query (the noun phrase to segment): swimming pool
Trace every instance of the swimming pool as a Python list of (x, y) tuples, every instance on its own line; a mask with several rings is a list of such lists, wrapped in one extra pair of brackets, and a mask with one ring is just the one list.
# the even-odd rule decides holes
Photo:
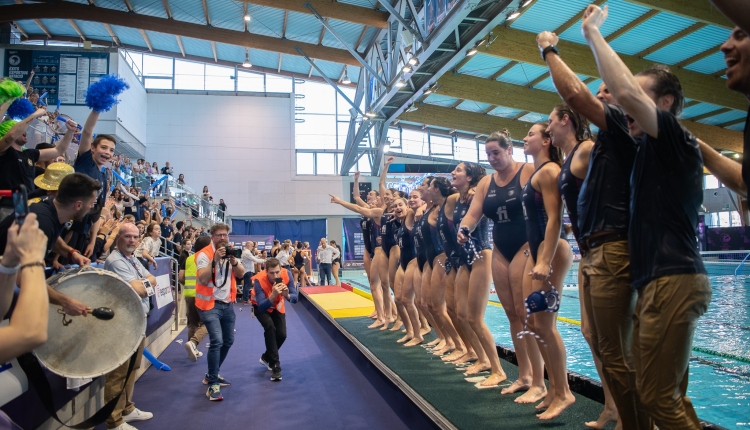
[[(743, 253), (739, 258), (709, 255), (703, 258), (710, 276), (713, 290), (712, 299), (708, 311), (699, 321), (693, 343), (694, 350), (690, 365), (688, 393), (700, 418), (730, 429), (750, 428), (750, 263), (742, 268), (735, 278), (734, 272), (747, 253)], [(569, 284), (563, 289), (558, 328), (566, 346), (568, 367), (572, 371), (599, 380), (589, 347), (580, 331), (580, 309), (577, 286), (577, 261), (571, 269), (564, 283)], [(507, 320), (496, 295), (491, 294), (491, 304), (487, 309), (485, 319), (497, 343), (507, 347), (512, 346)], [(368, 290), (367, 281), (363, 271), (346, 270), (342, 279), (346, 281), (354, 281), (356, 287)]]

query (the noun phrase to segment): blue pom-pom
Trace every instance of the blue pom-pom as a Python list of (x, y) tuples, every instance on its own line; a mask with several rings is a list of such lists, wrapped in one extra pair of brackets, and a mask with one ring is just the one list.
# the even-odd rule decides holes
[(10, 105), (7, 111), (7, 116), (15, 120), (19, 121), (23, 120), (36, 111), (36, 109), (33, 105), (28, 99), (22, 98), (18, 98)]
[(106, 75), (101, 77), (98, 81), (90, 85), (87, 91), (85, 99), (86, 105), (93, 110), (99, 112), (104, 112), (108, 111), (119, 102), (116, 97), (130, 87), (123, 79), (116, 75)]

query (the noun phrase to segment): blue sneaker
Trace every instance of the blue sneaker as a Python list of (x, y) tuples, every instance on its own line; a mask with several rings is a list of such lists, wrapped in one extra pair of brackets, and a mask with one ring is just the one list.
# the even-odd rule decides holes
[(220, 391), (220, 387), (218, 384), (214, 384), (209, 387), (206, 393), (206, 395), (210, 401), (219, 401), (223, 400), (223, 396), (222, 396)]
[[(232, 383), (227, 380), (226, 380), (219, 375), (218, 376), (218, 384), (223, 387), (230, 386), (231, 384)], [(209, 381), (208, 378), (208, 374), (206, 374), (202, 382), (204, 385), (208, 385)]]

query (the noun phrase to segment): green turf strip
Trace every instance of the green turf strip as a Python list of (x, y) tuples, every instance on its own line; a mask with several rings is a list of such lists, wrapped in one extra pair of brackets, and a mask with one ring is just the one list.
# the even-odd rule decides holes
[[(542, 421), (536, 418), (534, 405), (519, 405), (512, 400), (523, 394), (500, 395), (500, 388), (478, 390), (472, 383), (466, 381), (462, 372), (457, 371), (453, 365), (446, 364), (423, 348), (419, 346), (407, 348), (396, 342), (404, 333), (366, 329), (373, 322), (367, 317), (337, 319), (336, 321), (355, 337), (387, 366), (444, 416), (460, 429), (484, 429), (495, 428), (526, 429), (541, 428), (578, 429), (585, 428), (583, 422), (596, 420), (603, 409), (601, 404), (576, 394), (576, 403), (570, 407), (559, 417), (550, 421)], [(518, 376), (517, 367), (505, 361), (500, 360), (509, 380), (500, 385), (506, 386)], [(428, 341), (434, 339), (434, 334), (428, 334)], [(615, 428), (612, 423), (607, 428)]]

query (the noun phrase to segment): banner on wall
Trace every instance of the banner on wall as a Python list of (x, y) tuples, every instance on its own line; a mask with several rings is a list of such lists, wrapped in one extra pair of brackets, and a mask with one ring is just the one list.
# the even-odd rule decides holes
[(360, 223), (361, 218), (343, 218), (344, 242), (344, 268), (363, 268), (365, 263), (363, 263), (365, 248), (362, 230)]
[(266, 250), (270, 251), (273, 246), (274, 235), (230, 235), (229, 240), (230, 244), (236, 248), (244, 247), (247, 241), (252, 241), (257, 243), (257, 249), (263, 251), (261, 250)]
[(40, 94), (47, 93), (46, 100), (47, 105), (53, 105), (59, 102), (63, 105), (85, 105), (85, 95), (90, 84), (109, 72), (109, 52), (80, 52), (15, 49), (6, 49), (2, 74), (13, 79), (20, 81), (25, 85), (32, 70), (34, 74), (31, 84)]
[(750, 250), (750, 227), (724, 227), (720, 228), (709, 228), (706, 230), (707, 248), (708, 251), (723, 251)]

